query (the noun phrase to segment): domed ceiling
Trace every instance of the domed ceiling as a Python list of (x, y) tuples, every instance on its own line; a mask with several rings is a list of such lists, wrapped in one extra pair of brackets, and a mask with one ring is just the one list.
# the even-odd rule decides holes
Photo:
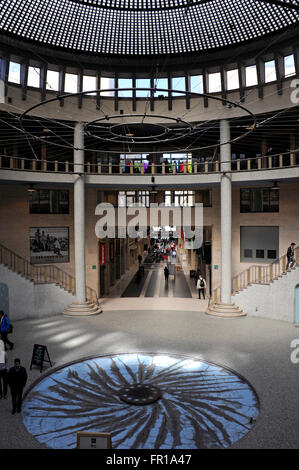
[(219, 0), (0, 0), (0, 34), (52, 47), (87, 53), (114, 56), (118, 55), (144, 56), (194, 53), (224, 48), (267, 36), (294, 26), (299, 20), (299, 0), (281, 1)]

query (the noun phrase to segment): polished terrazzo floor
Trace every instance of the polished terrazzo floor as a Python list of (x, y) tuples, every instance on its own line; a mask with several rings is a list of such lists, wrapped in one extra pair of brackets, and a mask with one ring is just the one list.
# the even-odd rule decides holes
[[(299, 436), (299, 396), (298, 392), (299, 378), (299, 364), (292, 363), (290, 356), (292, 351), (291, 342), (299, 336), (299, 330), (292, 325), (282, 322), (255, 318), (223, 319), (208, 316), (198, 311), (175, 310), (176, 299), (168, 299), (169, 309), (157, 310), (158, 306), (153, 310), (138, 309), (138, 301), (135, 305), (136, 310), (106, 310), (96, 317), (72, 318), (54, 315), (50, 318), (15, 321), (13, 339), (16, 348), (8, 353), (11, 366), (15, 357), (20, 357), (28, 372), (28, 387), (52, 370), (48, 364), (41, 375), (37, 366), (29, 370), (34, 342), (47, 345), (54, 368), (92, 356), (143, 352), (162, 354), (186, 355), (192, 358), (214, 363), (232, 370), (246, 378), (258, 395), (260, 406), (259, 414), (253, 427), (238, 441), (229, 446), (233, 448), (298, 448)], [(21, 414), (11, 415), (11, 401), (9, 396), (8, 400), (0, 400), (0, 420), (1, 424), (0, 449), (36, 449), (47, 447), (30, 434), (23, 422)], [(122, 305), (121, 298), (118, 306)]]

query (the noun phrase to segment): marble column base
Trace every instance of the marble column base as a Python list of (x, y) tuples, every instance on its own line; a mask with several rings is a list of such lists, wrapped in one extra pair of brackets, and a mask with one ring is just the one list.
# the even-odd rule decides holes
[(95, 303), (89, 302), (87, 301), (82, 303), (78, 302), (74, 302), (62, 312), (63, 315), (74, 316), (87, 316), (94, 315), (98, 314), (102, 312), (102, 310), (101, 306)]
[(212, 315), (222, 317), (237, 317), (246, 316), (246, 312), (245, 314), (239, 307), (234, 304), (228, 304), (220, 302), (216, 302), (216, 303), (211, 304), (208, 308), (205, 313), (209, 315)]

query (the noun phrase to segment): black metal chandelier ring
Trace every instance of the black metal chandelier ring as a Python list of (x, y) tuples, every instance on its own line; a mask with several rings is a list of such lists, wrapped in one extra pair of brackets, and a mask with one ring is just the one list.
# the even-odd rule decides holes
[[(171, 141), (177, 141), (186, 137), (193, 137), (197, 141), (200, 137), (197, 133), (207, 121), (197, 124), (193, 124), (178, 117), (174, 118), (166, 115), (152, 113), (108, 115), (102, 110), (104, 116), (84, 124), (84, 135), (112, 144), (118, 143), (125, 144), (136, 144), (140, 145), (153, 144), (164, 144)], [(149, 100), (154, 99), (154, 94), (158, 92), (167, 93), (175, 93), (183, 96), (210, 99), (220, 102), (225, 105), (227, 109), (238, 108), (246, 113), (253, 121), (246, 126), (246, 132), (239, 136), (222, 143), (217, 140), (213, 144), (202, 146), (185, 147), (185, 144), (175, 149), (168, 149), (173, 153), (183, 153), (193, 151), (199, 151), (205, 149), (212, 149), (219, 146), (239, 141), (252, 132), (257, 126), (256, 116), (249, 109), (237, 102), (234, 102), (225, 98), (205, 93), (167, 89), (154, 87), (149, 88), (139, 87), (127, 87), (125, 88), (114, 88), (90, 90), (74, 93), (66, 93), (43, 101), (30, 107), (20, 115), (19, 120), (23, 132), (35, 140), (39, 140), (45, 143), (45, 138), (25, 129), (26, 121), (30, 116), (30, 124), (32, 118), (29, 114), (34, 110), (53, 102), (86, 95), (91, 94), (95, 94), (126, 92), (136, 93), (136, 91), (146, 91), (151, 93)], [(140, 127), (144, 124), (144, 120), (149, 118), (157, 120), (169, 120), (179, 125), (175, 127), (164, 126), (161, 122), (155, 123), (150, 125), (158, 129), (158, 133), (154, 136), (150, 134), (147, 138), (143, 136), (132, 137), (129, 126), (136, 125)], [(48, 138), (47, 143), (65, 149), (72, 149), (96, 153), (115, 153), (115, 150), (88, 148), (78, 148), (61, 137), (56, 134), (52, 137), (58, 137), (62, 143), (49, 140)], [(120, 122), (109, 127), (109, 121), (119, 118), (120, 121), (125, 118), (135, 118), (136, 116), (141, 118), (139, 123)], [(100, 136), (95, 133), (95, 129), (102, 132), (107, 132), (107, 136)], [(96, 126), (97, 122), (107, 122), (107, 126)], [(117, 127), (125, 131), (127, 127), (127, 132), (119, 133), (116, 132)], [(136, 149), (133, 151), (128, 148), (127, 154), (136, 153)], [(223, 119), (232, 119), (232, 116), (224, 116)], [(160, 153), (161, 151), (153, 151), (150, 153)], [(62, 127), (67, 125), (59, 122)], [(209, 122), (216, 122), (215, 118)], [(169, 150), (163, 147), (164, 152)], [(55, 121), (56, 126), (59, 121)]]
[[(152, 144), (163, 143), (173, 141), (187, 136), (194, 130), (194, 126), (190, 123), (181, 119), (159, 114), (137, 114), (126, 114), (106, 115), (105, 117), (97, 119), (86, 124), (85, 127), (86, 132), (95, 138), (110, 143), (123, 143)], [(140, 122), (134, 122), (118, 123), (109, 127), (108, 128), (108, 135), (107, 132), (107, 126), (97, 125), (108, 120), (122, 119), (123, 118), (142, 118)], [(181, 127), (169, 127), (162, 123), (144, 123), (145, 119), (160, 119), (174, 123), (179, 123)], [(105, 133), (106, 131), (106, 136), (98, 135), (95, 133), (99, 131)], [(143, 126), (147, 132), (147, 136), (146, 134), (141, 135)], [(141, 132), (140, 136), (137, 132)]]

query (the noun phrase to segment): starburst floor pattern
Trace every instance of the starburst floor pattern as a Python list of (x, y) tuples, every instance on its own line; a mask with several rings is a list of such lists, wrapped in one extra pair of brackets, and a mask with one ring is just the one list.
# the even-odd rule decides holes
[[(24, 423), (27, 429), (38, 441), (56, 449), (68, 449), (76, 447), (76, 435), (77, 431), (96, 432), (110, 432), (112, 437), (112, 447), (122, 449), (167, 449), (226, 448), (244, 436), (252, 427), (259, 413), (259, 405), (257, 395), (247, 381), (232, 371), (215, 364), (188, 357), (154, 353), (128, 353), (90, 358), (64, 366), (53, 371), (37, 382), (25, 397), (22, 414)], [(139, 402), (134, 404), (134, 398), (138, 398)], [(155, 400), (150, 399), (156, 393)], [(124, 393), (128, 399), (124, 400)]]

